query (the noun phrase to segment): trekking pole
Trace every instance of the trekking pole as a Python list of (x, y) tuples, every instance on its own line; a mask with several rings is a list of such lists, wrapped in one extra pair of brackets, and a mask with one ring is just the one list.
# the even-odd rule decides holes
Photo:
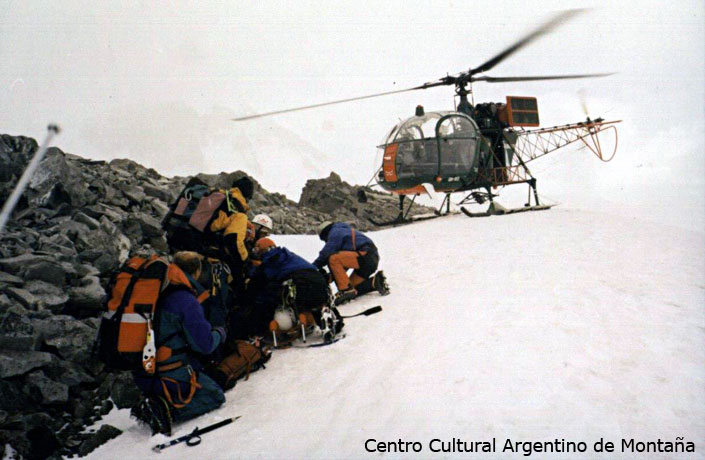
[(54, 135), (59, 133), (60, 129), (57, 125), (51, 124), (47, 127), (48, 132), (44, 141), (35, 154), (17, 183), (12, 193), (5, 203), (0, 214), (0, 234), (4, 229), (6, 224), (19, 199), (25, 190), (29, 182), (44, 156), (50, 142)]
[(156, 445), (151, 449), (159, 454), (164, 449), (180, 443), (185, 442), (187, 446), (191, 447), (200, 444), (201, 440), (201, 435), (217, 429), (229, 424), (239, 419), (242, 416), (236, 416), (238, 417), (229, 418), (205, 427), (201, 429), (197, 427), (189, 434), (170, 441), (166, 443)]

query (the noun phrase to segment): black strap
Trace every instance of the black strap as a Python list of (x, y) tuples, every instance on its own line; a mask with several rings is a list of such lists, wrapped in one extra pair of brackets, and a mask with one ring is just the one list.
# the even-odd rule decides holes
[[(136, 283), (139, 279), (141, 273), (150, 261), (149, 258), (143, 262), (135, 272), (131, 274), (131, 278), (129, 283), (125, 291), (122, 299), (120, 304), (116, 310), (114, 317), (120, 319), (130, 299)], [(130, 273), (126, 270), (122, 270), (124, 271)]]

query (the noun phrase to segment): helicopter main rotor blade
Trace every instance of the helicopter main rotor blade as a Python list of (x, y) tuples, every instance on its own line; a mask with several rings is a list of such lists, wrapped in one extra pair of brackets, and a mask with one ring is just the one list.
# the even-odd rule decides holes
[[(274, 115), (304, 110), (337, 104), (354, 101), (372, 98), (411, 91), (421, 89), (425, 89), (426, 85), (422, 85), (416, 87), (380, 93), (358, 97), (350, 98), (328, 102), (280, 110), (230, 119), (233, 121), (241, 121), (264, 117)], [(433, 84), (430, 86), (438, 86)]]
[(585, 9), (573, 9), (562, 11), (538, 28), (522, 38), (492, 58), (476, 68), (472, 68), (469, 72), (470, 76), (490, 70), (499, 63), (522, 48), (553, 29), (560, 24), (587, 10)]
[(588, 74), (566, 75), (544, 76), (511, 77), (491, 77), (487, 76), (472, 78), (471, 81), (484, 81), (490, 83), (515, 82), (524, 81), (554, 80), (567, 79), (575, 79), (599, 77), (612, 75), (615, 73), (599, 73), (597, 74)]

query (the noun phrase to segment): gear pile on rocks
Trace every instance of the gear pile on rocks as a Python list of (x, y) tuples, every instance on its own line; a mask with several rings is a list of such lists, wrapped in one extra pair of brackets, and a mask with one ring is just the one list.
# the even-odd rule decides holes
[[(55, 147), (49, 149), (0, 239), (0, 431), (0, 446), (10, 445), (24, 459), (87, 453), (121, 432), (107, 424), (95, 433), (84, 433), (82, 428), (98, 420), (115, 406), (132, 409), (141, 399), (129, 373), (108, 372), (90, 356), (110, 274), (132, 254), (162, 252), (169, 250), (160, 224), (169, 207), (190, 177), (167, 178), (130, 160), (94, 161), (63, 152)], [(299, 204), (278, 193), (270, 193), (255, 182), (254, 198), (250, 202), (252, 215), (265, 212), (273, 219), (277, 234), (315, 234), (317, 225), (324, 221), (347, 221), (365, 232), (377, 228), (367, 219), (392, 220), (398, 212), (396, 197), (368, 192), (366, 203), (358, 203), (357, 193), (360, 188), (347, 184), (334, 172), (327, 178), (309, 180), (304, 187)], [(0, 206), (7, 199), (38, 146), (34, 139), (20, 136), (0, 135)], [(199, 178), (212, 186), (227, 187), (245, 172), (238, 171), (214, 175), (198, 174)], [(415, 212), (424, 213), (430, 210), (419, 206)]]

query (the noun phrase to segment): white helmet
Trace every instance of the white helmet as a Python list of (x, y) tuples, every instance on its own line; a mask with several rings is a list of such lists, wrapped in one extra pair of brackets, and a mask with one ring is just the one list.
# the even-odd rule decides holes
[(271, 231), (273, 228), (273, 222), (271, 218), (267, 215), (265, 214), (261, 214), (257, 215), (253, 218), (252, 223), (258, 224), (266, 228)]

